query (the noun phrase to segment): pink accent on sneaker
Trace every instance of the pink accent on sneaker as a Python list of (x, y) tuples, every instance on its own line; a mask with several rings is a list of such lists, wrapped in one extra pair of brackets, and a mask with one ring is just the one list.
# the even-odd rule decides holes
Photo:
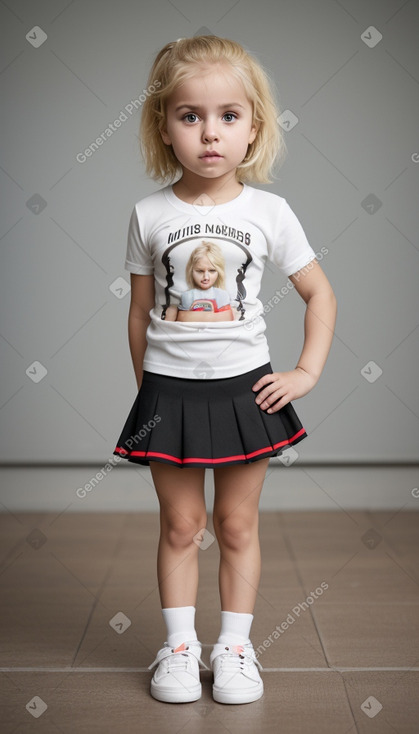
[(232, 645), (230, 649), (237, 654), (240, 654), (244, 652), (244, 648), (243, 645)]
[(213, 673), (213, 685), (212, 689), (213, 697), (216, 702), (227, 704), (240, 704), (249, 703), (257, 700), (263, 695), (264, 689), (263, 682), (257, 669), (263, 670), (257, 658), (251, 642), (244, 645), (222, 645), (217, 642), (210, 656), (210, 662)]
[(155, 659), (148, 669), (158, 666), (151, 680), (150, 689), (151, 695), (159, 701), (171, 703), (181, 703), (198, 700), (203, 692), (199, 677), (199, 666), (209, 670), (201, 658), (201, 643), (196, 640), (182, 642), (177, 648), (172, 648), (166, 641), (163, 647), (159, 650)]
[(183, 651), (187, 649), (186, 644), (185, 642), (184, 642), (172, 651), (175, 653)]

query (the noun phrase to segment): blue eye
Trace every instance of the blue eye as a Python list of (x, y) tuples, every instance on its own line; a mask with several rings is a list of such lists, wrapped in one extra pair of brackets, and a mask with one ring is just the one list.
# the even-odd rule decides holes
[[(222, 116), (224, 117), (228, 116), (234, 118), (232, 119), (237, 119), (237, 115), (234, 113), (233, 113), (230, 112), (226, 113)], [(228, 123), (231, 120), (227, 120)]]
[[(188, 113), (181, 119), (186, 120), (188, 118), (192, 117), (196, 118), (198, 116), (194, 113)], [(191, 120), (187, 120), (190, 122), (192, 121)], [(192, 120), (193, 123), (195, 121), (193, 120)]]
[[(185, 114), (182, 119), (186, 121), (191, 123), (195, 122), (198, 117), (199, 116), (195, 113), (190, 112), (190, 113)], [(239, 116), (235, 113), (229, 112), (228, 113), (224, 113), (223, 118), (229, 117), (230, 119), (224, 120), (227, 122), (233, 122)], [(190, 119), (190, 118), (194, 118), (195, 119)]]

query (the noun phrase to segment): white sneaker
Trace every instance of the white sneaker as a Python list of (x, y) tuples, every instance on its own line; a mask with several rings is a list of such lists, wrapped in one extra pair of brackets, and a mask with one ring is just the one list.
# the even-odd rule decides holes
[(263, 670), (255, 654), (252, 643), (241, 645), (224, 645), (217, 643), (211, 652), (210, 661), (214, 676), (213, 690), (213, 697), (215, 701), (227, 704), (234, 704), (249, 703), (257, 700), (263, 695), (264, 689), (263, 683), (256, 666)]
[(148, 667), (150, 671), (157, 663), (159, 668), (154, 672), (150, 688), (151, 695), (156, 699), (163, 702), (178, 703), (196, 701), (201, 697), (202, 691), (199, 675), (199, 663), (207, 670), (210, 670), (201, 659), (202, 646), (198, 640), (184, 642), (176, 648), (170, 647), (167, 640), (159, 651), (153, 663)]

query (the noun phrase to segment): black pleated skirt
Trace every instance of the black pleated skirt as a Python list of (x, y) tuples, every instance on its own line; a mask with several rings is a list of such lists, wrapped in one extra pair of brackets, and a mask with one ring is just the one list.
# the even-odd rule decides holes
[(270, 362), (239, 376), (217, 379), (191, 379), (169, 376), (143, 371), (143, 381), (113, 453), (140, 465), (149, 465), (150, 461), (157, 461), (181, 467), (210, 467), (247, 463), (281, 454), (284, 449), (299, 442), (307, 435), (291, 403), (271, 415), (260, 408), (255, 401), (257, 394), (252, 388), (256, 381), (264, 375), (273, 372)]

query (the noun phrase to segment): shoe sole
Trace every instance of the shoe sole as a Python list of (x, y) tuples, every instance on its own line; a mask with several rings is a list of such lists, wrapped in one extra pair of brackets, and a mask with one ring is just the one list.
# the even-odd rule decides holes
[(257, 689), (229, 692), (224, 689), (218, 689), (213, 685), (212, 690), (213, 698), (216, 702), (227, 704), (239, 704), (250, 703), (255, 701), (262, 697), (264, 690), (263, 686)]
[(155, 686), (151, 682), (150, 691), (152, 697), (161, 702), (176, 703), (192, 702), (198, 700), (202, 694), (202, 687), (201, 683), (197, 683), (196, 686), (189, 687), (188, 689), (173, 690), (167, 689), (162, 689), (157, 686)]

